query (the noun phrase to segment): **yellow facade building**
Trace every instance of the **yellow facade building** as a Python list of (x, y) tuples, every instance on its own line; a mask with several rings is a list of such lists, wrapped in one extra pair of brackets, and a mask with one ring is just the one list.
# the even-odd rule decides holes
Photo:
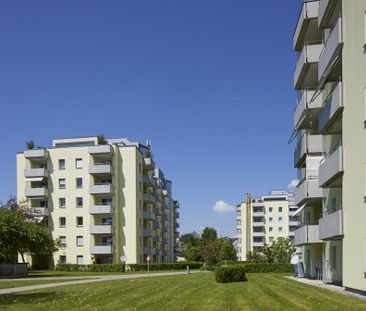
[(51, 266), (60, 263), (88, 264), (97, 263), (144, 263), (149, 255), (152, 263), (175, 262), (178, 233), (179, 202), (172, 200), (172, 182), (166, 178), (161, 170), (155, 166), (150, 146), (130, 141), (126, 138), (101, 140), (96, 137), (54, 139), (52, 147), (27, 150), (17, 154), (17, 196), (19, 201), (25, 201), (34, 214), (47, 224), (54, 239), (59, 239), (63, 247), (55, 253), (51, 261)]

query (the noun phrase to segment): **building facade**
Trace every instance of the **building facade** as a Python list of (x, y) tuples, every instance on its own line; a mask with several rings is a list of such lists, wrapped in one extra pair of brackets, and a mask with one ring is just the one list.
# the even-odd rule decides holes
[(261, 253), (265, 244), (270, 244), (279, 237), (289, 238), (290, 240), (294, 239), (295, 231), (299, 223), (297, 219), (294, 215), (297, 209), (293, 201), (293, 195), (285, 191), (273, 191), (268, 195), (256, 198), (252, 198), (248, 193), (245, 201), (238, 205), (236, 210), (237, 214), (236, 218), (237, 238), (237, 256), (240, 261), (246, 261), (248, 253)]
[(302, 220), (302, 224), (295, 233), (295, 243), (302, 248), (305, 275), (310, 278), (321, 278), (326, 282), (339, 283), (347, 288), (366, 292), (366, 227), (363, 222), (366, 217), (366, 145), (362, 142), (366, 140), (366, 61), (365, 53), (366, 39), (366, 0), (321, 0), (303, 2), (293, 38), (293, 45), (298, 57), (294, 75), (294, 87), (298, 94), (298, 99), (294, 117), (294, 126), (298, 139), (295, 155), (295, 167), (298, 168), (300, 182), (295, 192), (295, 202)]
[(64, 263), (88, 264), (95, 263), (144, 263), (150, 257), (151, 262), (175, 262), (176, 240), (179, 236), (178, 212), (179, 202), (172, 200), (172, 182), (166, 178), (161, 170), (155, 166), (150, 147), (124, 138), (118, 139), (110, 139), (98, 144), (98, 137), (83, 137), (81, 138), (59, 139), (53, 140), (52, 148), (42, 148), (27, 150), (17, 155), (17, 196), (19, 201), (25, 201), (32, 212), (42, 221), (46, 223), (54, 239), (59, 239), (63, 247), (54, 254), (51, 264)]

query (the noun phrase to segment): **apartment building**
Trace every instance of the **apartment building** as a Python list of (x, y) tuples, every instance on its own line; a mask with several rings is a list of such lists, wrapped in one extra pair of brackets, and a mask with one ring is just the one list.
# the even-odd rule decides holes
[(360, 291), (366, 291), (366, 227), (364, 223), (366, 213), (366, 136), (366, 0), (321, 0), (303, 2), (293, 38), (293, 47), (298, 56), (294, 76), (294, 87), (298, 94), (298, 100), (294, 115), (294, 128), (298, 138), (294, 159), (294, 163), (299, 172), (300, 182), (295, 192), (295, 199), (302, 222), (295, 234), (295, 243), (302, 248), (305, 275), (310, 278), (321, 278), (326, 282), (340, 283), (347, 288)]
[(63, 263), (85, 264), (98, 263), (144, 263), (149, 255), (151, 262), (175, 262), (176, 240), (179, 236), (178, 230), (179, 202), (172, 200), (172, 182), (166, 178), (161, 170), (155, 166), (150, 146), (130, 141), (126, 138), (108, 139), (103, 142), (97, 137), (54, 139), (51, 147), (27, 150), (17, 154), (17, 200), (25, 201), (34, 214), (47, 224), (54, 239), (59, 239), (63, 247), (53, 255), (52, 264)]
[(262, 197), (253, 198), (248, 193), (245, 201), (238, 205), (236, 210), (237, 214), (236, 218), (237, 238), (237, 256), (240, 261), (245, 261), (248, 253), (261, 253), (265, 244), (270, 244), (279, 237), (288, 237), (292, 240), (294, 239), (295, 231), (299, 223), (297, 219), (294, 215), (298, 207), (294, 203), (294, 199), (293, 194), (283, 191), (271, 191), (269, 195), (262, 196)]

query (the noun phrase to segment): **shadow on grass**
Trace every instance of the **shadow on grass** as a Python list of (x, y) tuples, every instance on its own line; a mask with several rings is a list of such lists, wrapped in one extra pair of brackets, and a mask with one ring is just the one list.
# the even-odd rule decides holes
[(63, 277), (74, 276), (72, 275), (64, 273), (56, 274), (49, 273), (51, 274), (44, 273), (42, 274), (28, 274), (28, 278), (32, 279), (35, 278), (53, 277)]
[(0, 297), (0, 306), (2, 307), (11, 305), (13, 306), (17, 304), (26, 304), (45, 303), (50, 302), (54, 300), (58, 300), (64, 298), (65, 296), (64, 294), (53, 292), (49, 292), (45, 293), (17, 293), (2, 295)]

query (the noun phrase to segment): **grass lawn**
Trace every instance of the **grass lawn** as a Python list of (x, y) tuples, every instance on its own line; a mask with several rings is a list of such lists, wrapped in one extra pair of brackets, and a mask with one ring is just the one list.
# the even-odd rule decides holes
[(346, 296), (286, 279), (282, 274), (247, 274), (248, 282), (239, 283), (219, 284), (215, 282), (213, 273), (197, 274), (174, 276), (101, 282), (40, 290), (0, 296), (0, 310), (7, 310), (143, 310), (201, 310), (308, 310), (366, 310), (366, 302)]

